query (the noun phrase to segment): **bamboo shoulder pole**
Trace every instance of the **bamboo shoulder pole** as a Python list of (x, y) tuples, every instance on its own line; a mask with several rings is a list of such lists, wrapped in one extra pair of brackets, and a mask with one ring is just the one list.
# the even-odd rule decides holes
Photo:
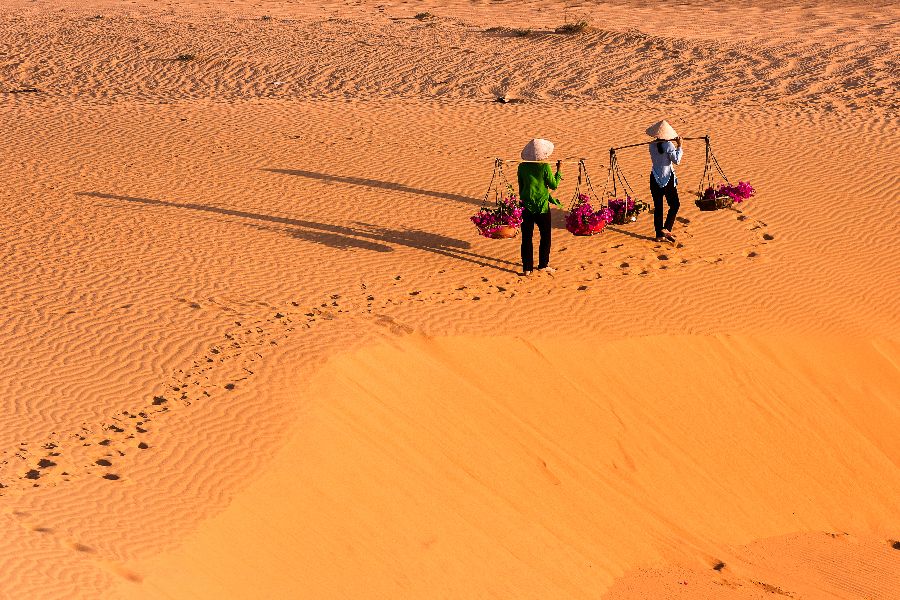
[(558, 162), (565, 164), (579, 164), (583, 161), (587, 161), (587, 159), (563, 159), (558, 161), (552, 159), (541, 161), (533, 161), (517, 159), (497, 159), (504, 163), (541, 163), (554, 164)]
[[(611, 148), (611, 150), (616, 151), (624, 149), (643, 146), (652, 144), (656, 142), (656, 140), (649, 140), (649, 141), (638, 143), (615, 147)], [(682, 141), (708, 140), (710, 136), (706, 136), (684, 137), (683, 136)]]

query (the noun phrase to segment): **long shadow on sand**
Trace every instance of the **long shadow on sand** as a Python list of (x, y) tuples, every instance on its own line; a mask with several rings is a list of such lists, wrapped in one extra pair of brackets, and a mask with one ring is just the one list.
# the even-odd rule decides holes
[(409, 247), (511, 273), (516, 271), (495, 264), (500, 263), (514, 265), (510, 261), (482, 255), (469, 251), (471, 246), (468, 242), (424, 231), (411, 229), (392, 229), (366, 223), (355, 222), (350, 226), (342, 226), (238, 210), (196, 203), (186, 203), (95, 192), (77, 192), (76, 195), (116, 200), (147, 205), (201, 211), (256, 221), (255, 227), (265, 227), (257, 223), (275, 223), (297, 228), (289, 232), (293, 237), (339, 249), (357, 248), (377, 252), (393, 252), (392, 245)]
[[(482, 202), (480, 199), (449, 193), (412, 187), (403, 184), (359, 177), (336, 175), (296, 169), (264, 168), (263, 171), (302, 177), (328, 182), (348, 184), (379, 189), (383, 189), (456, 201), (481, 206)], [(615, 227), (607, 227), (607, 230), (626, 236), (647, 241), (654, 241), (653, 237), (639, 234)], [(558, 230), (565, 230), (564, 218), (558, 218), (554, 217), (552, 221), (552, 228)], [(565, 208), (560, 209), (552, 208), (551, 212), (558, 212), (564, 216), (566, 212)]]
[(655, 237), (650, 236), (637, 233), (625, 230), (618, 227), (607, 226), (605, 230), (637, 239), (648, 241), (655, 241)]
[(266, 168), (261, 170), (268, 172), (303, 177), (333, 183), (341, 183), (359, 186), (395, 191), (444, 199), (478, 205), (482, 204), (479, 199), (461, 195), (417, 188), (398, 183), (358, 177), (335, 175), (310, 171), (294, 169)]

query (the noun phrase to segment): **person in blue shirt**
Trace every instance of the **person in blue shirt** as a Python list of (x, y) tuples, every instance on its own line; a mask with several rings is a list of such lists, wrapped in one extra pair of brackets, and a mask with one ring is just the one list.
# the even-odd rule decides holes
[[(668, 122), (664, 120), (653, 125), (647, 129), (647, 134), (655, 139), (649, 146), (652, 167), (650, 177), (650, 189), (654, 207), (654, 224), (656, 241), (677, 241), (672, 231), (680, 205), (677, 187), (677, 178), (673, 165), (679, 165), (683, 156), (682, 139)], [(668, 204), (668, 210), (663, 221), (663, 196)]]

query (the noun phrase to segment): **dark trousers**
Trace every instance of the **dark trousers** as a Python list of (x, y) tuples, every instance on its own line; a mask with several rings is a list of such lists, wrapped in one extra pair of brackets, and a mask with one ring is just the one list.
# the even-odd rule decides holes
[(540, 235), (538, 269), (548, 267), (551, 247), (551, 213), (534, 214), (524, 209), (521, 229), (522, 236), (521, 245), (521, 252), (523, 271), (533, 271), (533, 233), (535, 224), (537, 225)]
[[(665, 229), (671, 232), (675, 222), (676, 216), (680, 206), (677, 188), (676, 189), (674, 175), (671, 176), (666, 186), (661, 188), (651, 172), (650, 179), (650, 186), (654, 207), (654, 224), (657, 238), (663, 235), (662, 229)], [(669, 208), (665, 220), (665, 224), (663, 221), (663, 196), (665, 196)]]

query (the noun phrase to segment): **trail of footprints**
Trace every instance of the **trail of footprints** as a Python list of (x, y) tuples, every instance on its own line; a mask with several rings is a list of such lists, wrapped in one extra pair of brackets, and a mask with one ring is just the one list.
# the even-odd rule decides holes
[[(52, 432), (48, 438), (36, 443), (22, 442), (0, 456), (0, 496), (33, 488), (58, 484), (82, 476), (96, 476), (112, 482), (122, 481), (125, 475), (122, 470), (126, 457), (152, 448), (149, 438), (157, 421), (172, 412), (205, 401), (219, 401), (255, 374), (255, 363), (264, 358), (265, 352), (298, 328), (303, 329), (350, 314), (371, 319), (398, 335), (410, 334), (413, 329), (378, 311), (411, 303), (474, 302), (493, 296), (512, 298), (520, 294), (544, 294), (568, 290), (583, 292), (593, 289), (591, 283), (610, 275), (649, 275), (654, 266), (659, 272), (695, 264), (723, 262), (728, 257), (723, 255), (695, 258), (681, 256), (685, 243), (667, 244), (652, 242), (645, 246), (650, 252), (641, 257), (631, 254), (604, 262), (604, 255), (625, 246), (621, 243), (599, 251), (597, 258), (559, 269), (553, 277), (559, 281), (549, 288), (533, 278), (509, 274), (502, 281), (483, 277), (478, 284), (456, 286), (449, 290), (403, 290), (402, 276), (397, 275), (392, 282), (398, 293), (381, 299), (368, 292), (363, 283), (356, 299), (343, 298), (336, 293), (315, 306), (302, 309), (297, 301), (281, 309), (264, 304), (253, 309), (267, 312), (262, 318), (236, 320), (221, 342), (212, 346), (187, 368), (176, 371), (160, 392), (98, 424), (84, 423), (77, 432)], [(736, 218), (757, 235), (757, 242), (743, 254), (748, 258), (757, 258), (760, 247), (774, 239), (765, 224), (736, 209)], [(690, 241), (689, 220), (682, 219), (681, 239)], [(248, 315), (216, 302), (211, 302), (241, 318)], [(193, 308), (200, 307), (197, 303), (178, 298)]]

